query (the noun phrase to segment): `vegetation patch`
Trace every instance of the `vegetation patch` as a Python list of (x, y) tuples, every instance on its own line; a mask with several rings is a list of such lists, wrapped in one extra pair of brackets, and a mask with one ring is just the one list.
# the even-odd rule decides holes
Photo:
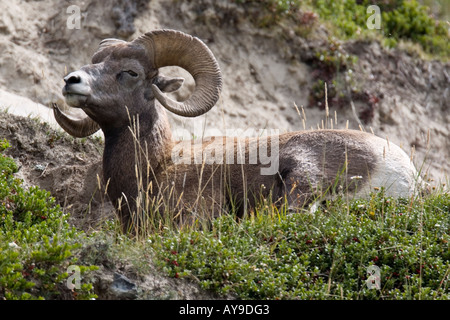
[[(78, 262), (75, 253), (80, 247), (80, 241), (85, 235), (69, 225), (67, 221), (68, 217), (55, 202), (48, 192), (37, 187), (32, 187), (27, 190), (22, 185), (22, 181), (14, 177), (17, 167), (13, 159), (1, 154), (10, 144), (5, 140), (0, 140), (0, 299), (89, 299), (97, 297), (93, 294), (92, 284), (81, 281), (81, 277), (90, 271), (95, 270), (96, 266), (84, 266)], [(79, 287), (75, 278), (70, 283), (72, 272), (79, 272)]]
[[(345, 39), (370, 36), (374, 31), (379, 33), (382, 37), (384, 43), (391, 47), (395, 47), (400, 40), (405, 40), (419, 44), (426, 53), (446, 59), (450, 57), (449, 29), (445, 21), (441, 21), (437, 20), (430, 15), (430, 9), (414, 0), (410, 1), (402, 0), (393, 0), (374, 3), (367, 0), (360, 1), (352, 0), (339, 1), (323, 0), (313, 0), (312, 5), (322, 19), (331, 22), (337, 35)], [(380, 9), (381, 17), (380, 29), (368, 29), (367, 24), (368, 19), (373, 13), (373, 11), (367, 12), (367, 8), (375, 3)]]
[[(297, 27), (292, 28), (300, 35), (306, 35), (303, 29), (309, 30), (314, 24), (319, 19), (327, 25), (331, 34), (342, 39), (365, 38), (379, 36), (386, 45), (392, 47), (396, 46), (400, 40), (404, 40), (419, 44), (426, 53), (447, 60), (450, 56), (449, 26), (446, 21), (441, 21), (432, 16), (430, 8), (414, 0), (393, 0), (381, 1), (359, 0), (311, 0), (307, 1), (293, 0), (265, 0), (261, 1), (255, 0), (234, 0), (233, 2), (243, 6), (249, 14), (249, 18), (256, 26), (269, 28), (283, 21), (290, 21)], [(380, 29), (369, 29), (366, 22), (375, 12), (366, 10), (372, 5), (377, 5), (380, 10), (381, 18)]]
[[(353, 69), (357, 61), (357, 56), (349, 55), (342, 47), (342, 42), (336, 38), (330, 37), (327, 42), (325, 48), (316, 52), (308, 62), (312, 68), (311, 76), (314, 81), (310, 91), (309, 102), (309, 106), (317, 106), (322, 109), (325, 109), (325, 98), (335, 106), (340, 107), (348, 105), (349, 101), (348, 97), (350, 93), (355, 94), (353, 82)], [(327, 86), (327, 94), (325, 94), (325, 82)]]
[[(303, 212), (291, 213), (284, 208), (278, 209), (270, 205), (261, 206), (249, 217), (237, 223), (233, 216), (223, 216), (213, 222), (211, 230), (201, 231), (187, 228), (180, 231), (167, 229), (149, 238), (151, 247), (155, 250), (158, 266), (170, 277), (196, 279), (202, 287), (223, 294), (232, 294), (244, 299), (449, 299), (449, 274), (450, 270), (449, 227), (450, 195), (443, 192), (420, 199), (394, 199), (386, 197), (380, 191), (367, 200), (360, 200), (348, 202), (341, 199), (328, 203), (315, 212)], [(379, 270), (378, 288), (374, 286), (372, 270)]]

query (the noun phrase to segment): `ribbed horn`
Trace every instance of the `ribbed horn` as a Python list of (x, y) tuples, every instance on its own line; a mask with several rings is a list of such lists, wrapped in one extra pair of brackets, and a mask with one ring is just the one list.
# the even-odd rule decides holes
[(92, 58), (92, 63), (96, 63), (103, 60), (103, 58), (107, 55), (114, 45), (120, 44), (124, 44), (128, 43), (126, 41), (113, 38), (107, 38), (105, 39), (104, 39), (100, 42), (98, 50), (95, 52)]
[(203, 114), (210, 110), (218, 100), (222, 86), (222, 81), (220, 69), (214, 56), (207, 46), (199, 39), (178, 31), (170, 30), (157, 30), (145, 34), (134, 40), (133, 43), (143, 46), (146, 50), (150, 60), (156, 69), (167, 66), (177, 66), (182, 68), (189, 72), (194, 78), (196, 85), (195, 89), (191, 96), (184, 102), (178, 102), (168, 97), (162, 93), (156, 85), (152, 86), (156, 99), (167, 109), (175, 114), (187, 117), (195, 117)]
[(100, 129), (99, 125), (93, 120), (87, 116), (81, 119), (74, 119), (67, 115), (61, 111), (56, 103), (52, 103), (53, 108), (54, 116), (57, 122), (66, 132), (75, 137), (81, 138), (86, 137), (95, 133)]

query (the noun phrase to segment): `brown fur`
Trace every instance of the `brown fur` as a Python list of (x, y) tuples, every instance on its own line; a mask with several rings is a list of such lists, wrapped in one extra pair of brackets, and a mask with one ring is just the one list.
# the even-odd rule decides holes
[[(232, 145), (226, 143), (226, 137), (216, 137), (202, 144), (201, 153), (213, 144), (218, 144), (224, 149), (232, 147), (237, 151), (238, 141), (245, 146), (245, 160), (243, 164), (237, 164), (236, 156), (232, 164), (227, 164), (224, 153), (223, 164), (194, 164), (195, 153), (191, 151), (191, 164), (173, 164), (168, 151), (161, 162), (152, 162), (152, 168), (156, 174), (149, 179), (160, 186), (152, 195), (154, 196), (166, 187), (175, 201), (181, 197), (180, 202), (172, 201), (172, 210), (182, 212), (184, 217), (192, 215), (214, 217), (235, 208), (239, 217), (253, 207), (259, 199), (270, 197), (273, 203), (283, 203), (285, 196), (291, 207), (301, 207), (325, 191), (332, 193), (342, 190), (353, 192), (357, 181), (352, 181), (350, 177), (359, 176), (365, 181), (377, 163), (371, 151), (371, 147), (366, 141), (366, 134), (354, 131), (324, 130), (316, 131), (295, 132), (271, 137), (269, 142), (276, 138), (279, 142), (279, 165), (276, 175), (260, 175), (261, 163), (249, 164), (249, 153), (252, 148), (258, 148), (258, 138), (239, 139), (234, 137)], [(120, 175), (130, 177), (131, 172), (124, 173)], [(128, 149), (125, 154), (129, 155), (133, 150)], [(128, 184), (137, 182), (128, 179)], [(315, 170), (310, 170), (313, 165)], [(167, 191), (164, 195), (169, 196)]]

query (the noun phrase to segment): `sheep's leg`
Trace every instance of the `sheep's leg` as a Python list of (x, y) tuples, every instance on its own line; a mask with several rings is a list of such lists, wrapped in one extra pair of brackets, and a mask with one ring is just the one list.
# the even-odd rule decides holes
[(284, 194), (288, 203), (288, 210), (296, 212), (303, 209), (308, 205), (314, 201), (316, 193), (313, 186), (300, 181), (298, 178), (288, 177), (284, 182)]

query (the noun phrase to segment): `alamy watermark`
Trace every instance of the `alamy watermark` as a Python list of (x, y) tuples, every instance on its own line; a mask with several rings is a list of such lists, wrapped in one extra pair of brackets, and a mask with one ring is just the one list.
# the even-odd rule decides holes
[[(260, 172), (261, 175), (272, 175), (277, 173), (279, 161), (279, 129), (227, 129), (223, 132), (217, 129), (213, 129), (208, 132), (202, 132), (202, 126), (194, 126), (193, 134), (185, 129), (178, 129), (174, 130), (174, 136), (183, 138), (185, 139), (176, 144), (172, 151), (171, 158), (175, 164), (237, 164), (241, 165), (246, 164), (255, 164), (261, 165)], [(209, 132), (212, 136), (207, 136)]]
[(376, 5), (371, 5), (367, 7), (367, 14), (371, 14), (368, 18), (366, 22), (366, 24), (367, 28), (371, 30), (374, 29), (381, 29), (381, 15), (380, 8)]
[(70, 14), (69, 15), (66, 21), (66, 25), (68, 29), (81, 29), (81, 25), (82, 17), (84, 21), (87, 17), (87, 11), (86, 13), (82, 13), (80, 7), (76, 5), (70, 5), (66, 10), (66, 14)]
[[(67, 7), (66, 12), (69, 16), (66, 21), (66, 25), (68, 29), (81, 29), (81, 23), (83, 17), (84, 21), (87, 17), (87, 12), (82, 14), (80, 7), (77, 5), (71, 5)], [(378, 5), (369, 5), (366, 10), (367, 14), (372, 14), (368, 18), (366, 22), (367, 28), (371, 30), (374, 29), (381, 29), (381, 11)]]
[(367, 273), (369, 276), (367, 280), (366, 279), (366, 283), (369, 289), (375, 289), (380, 290), (381, 288), (381, 271), (379, 267), (375, 265), (372, 265), (367, 268)]
[(69, 276), (66, 281), (66, 284), (67, 288), (71, 290), (76, 289), (80, 289), (81, 287), (81, 274), (80, 267), (75, 265), (70, 265), (66, 270), (69, 275)]

